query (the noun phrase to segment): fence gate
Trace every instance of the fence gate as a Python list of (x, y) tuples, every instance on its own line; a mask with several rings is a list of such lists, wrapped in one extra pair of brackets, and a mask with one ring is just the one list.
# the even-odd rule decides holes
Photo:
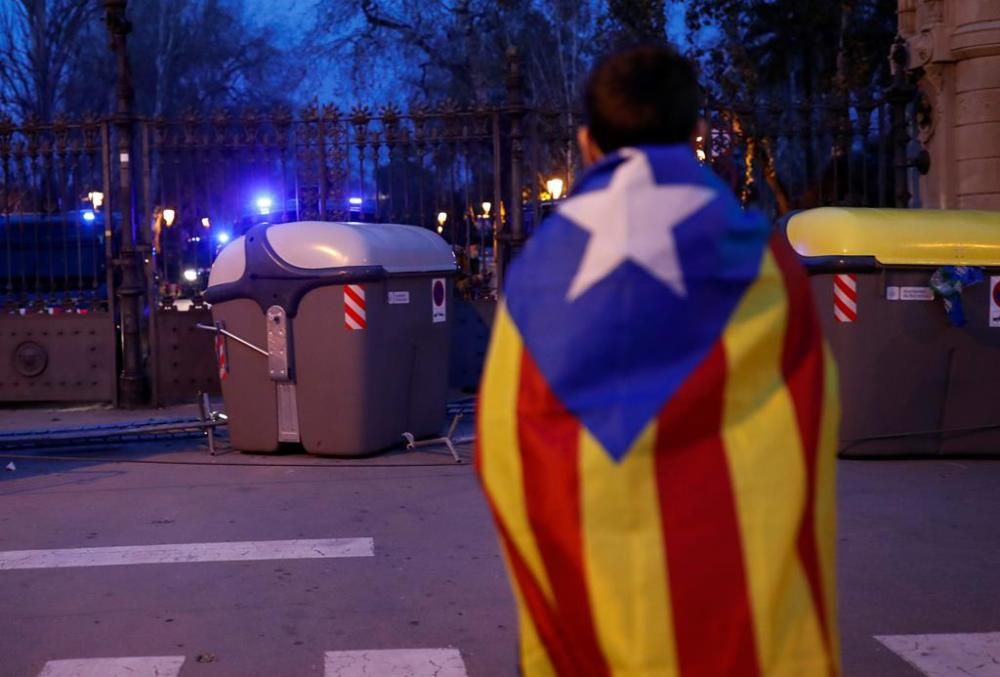
[(101, 208), (108, 190), (108, 129), (100, 120), (44, 123), (29, 121), (18, 128), (7, 118), (0, 118), (0, 402), (58, 401), (116, 401), (116, 337), (110, 266), (113, 228)]
[[(141, 378), (150, 380), (153, 405), (192, 401), (197, 393), (220, 390), (211, 333), (194, 329), (197, 323), (211, 324), (210, 310), (199, 300), (217, 251), (258, 223), (313, 220), (405, 223), (437, 231), (453, 246), (461, 269), (456, 289), (469, 300), (493, 297), (504, 269), (491, 263), (508, 260), (567, 192), (581, 168), (574, 140), (579, 111), (539, 106), (525, 101), (518, 55), (508, 53), (507, 95), (503, 103), (342, 109), (314, 104), (295, 110), (195, 113), (169, 119), (93, 118), (80, 121), (0, 122), (0, 401), (115, 401), (123, 336), (115, 314), (132, 316), (132, 303), (116, 314), (116, 292), (133, 301), (136, 289), (124, 289), (120, 264), (121, 226), (122, 158), (130, 162), (135, 249), (144, 265), (145, 292), (139, 313)], [(886, 206), (907, 204), (908, 90), (899, 83), (888, 95), (865, 99), (843, 96), (787, 106), (708, 104), (702, 114), (706, 125), (694, 153), (726, 181), (743, 202), (776, 218), (789, 210), (824, 205)], [(122, 152), (119, 134), (132, 127), (132, 158)]]

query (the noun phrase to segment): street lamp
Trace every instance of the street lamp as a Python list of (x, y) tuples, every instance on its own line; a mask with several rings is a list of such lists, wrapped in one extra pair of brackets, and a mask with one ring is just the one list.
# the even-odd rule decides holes
[(91, 202), (94, 209), (100, 209), (103, 204), (104, 196), (103, 192), (97, 191), (92, 191), (88, 193), (87, 199)]
[(163, 219), (168, 228), (173, 225), (176, 215), (175, 209), (170, 208), (165, 208), (162, 213)]
[(444, 226), (448, 218), (448, 216), (446, 212), (443, 211), (438, 213), (437, 218), (438, 224), (437, 233), (442, 234), (444, 230)]
[(492, 206), (491, 202), (485, 200), (482, 204), (483, 216), (488, 218), (489, 217)]
[(211, 222), (209, 217), (204, 217), (201, 219), (201, 223), (202, 227), (206, 228), (206, 229), (211, 227)]
[(562, 178), (551, 178), (546, 183), (546, 187), (553, 200), (558, 200), (562, 196), (564, 185)]
[[(130, 206), (137, 202), (137, 193), (134, 178), (135, 123), (134, 92), (131, 81), (127, 44), (127, 37), (132, 28), (127, 16), (127, 0), (102, 0), (111, 49), (115, 57), (117, 77), (115, 114), (111, 119), (117, 136), (118, 194), (117, 201), (120, 213), (120, 226), (114, 230), (120, 235), (119, 255), (115, 262), (120, 272), (121, 283), (115, 287), (118, 295), (121, 323), (121, 368), (118, 379), (118, 401), (126, 408), (138, 407), (148, 399), (148, 381), (146, 367), (143, 361), (143, 347), (148, 331), (147, 323), (142, 320), (149, 305), (145, 294), (146, 276), (143, 266), (144, 257), (139, 248), (143, 243), (140, 235), (137, 241), (134, 214)], [(108, 228), (113, 227), (109, 219)]]

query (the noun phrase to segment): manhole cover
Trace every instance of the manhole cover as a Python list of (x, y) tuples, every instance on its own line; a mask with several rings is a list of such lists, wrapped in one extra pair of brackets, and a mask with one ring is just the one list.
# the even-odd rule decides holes
[(14, 355), (14, 368), (21, 375), (25, 377), (34, 377), (39, 375), (46, 369), (48, 359), (46, 349), (37, 343), (30, 341), (21, 343), (15, 350)]

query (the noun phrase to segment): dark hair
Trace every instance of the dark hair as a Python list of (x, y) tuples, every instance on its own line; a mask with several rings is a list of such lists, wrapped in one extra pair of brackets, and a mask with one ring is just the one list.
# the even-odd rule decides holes
[(701, 93), (694, 65), (671, 48), (664, 46), (641, 46), (618, 52), (599, 63), (592, 72), (586, 85), (584, 102), (591, 136), (601, 150), (607, 153), (626, 146), (675, 144), (688, 141), (697, 124), (701, 99)]

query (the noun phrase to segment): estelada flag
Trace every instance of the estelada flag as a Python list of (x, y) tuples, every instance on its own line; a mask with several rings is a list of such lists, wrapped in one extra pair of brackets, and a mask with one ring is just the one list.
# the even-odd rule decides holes
[(835, 372), (821, 334), (807, 278), (786, 242), (761, 218), (743, 210), (721, 182), (684, 146), (630, 148), (606, 157), (585, 173), (572, 194), (544, 224), (510, 268), (505, 297), (498, 311), (479, 403), (477, 468), (497, 524), (519, 610), (521, 667), (525, 675), (821, 676), (839, 673), (834, 588), (834, 463), (838, 410)]

